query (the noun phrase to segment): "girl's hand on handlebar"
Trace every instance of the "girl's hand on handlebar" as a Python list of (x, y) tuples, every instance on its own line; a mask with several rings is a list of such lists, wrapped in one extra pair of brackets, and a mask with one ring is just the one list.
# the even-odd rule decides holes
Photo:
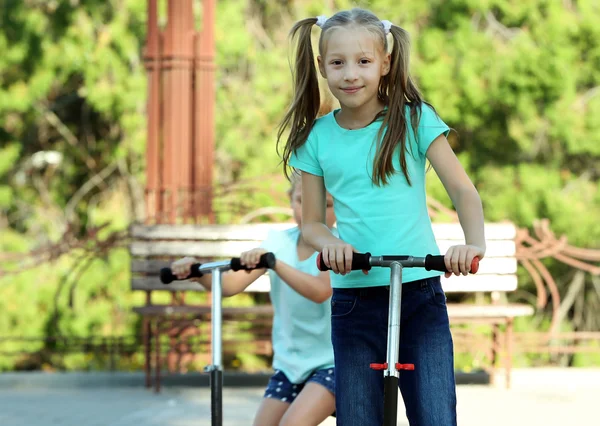
[[(251, 250), (244, 252), (240, 255), (240, 263), (247, 267), (254, 268), (260, 261), (262, 255), (268, 252), (268, 251), (262, 248), (256, 248)], [(251, 270), (246, 270), (247, 274), (251, 272)]]
[[(349, 244), (341, 242), (338, 244), (332, 244), (324, 246), (322, 250), (322, 257), (324, 262), (334, 273), (344, 275), (350, 272), (352, 267), (352, 259), (353, 253), (357, 251)], [(363, 274), (368, 274), (369, 271), (363, 270)]]
[(450, 277), (453, 274), (457, 276), (461, 275), (461, 274), (466, 276), (470, 271), (471, 265), (474, 258), (477, 257), (481, 260), (485, 254), (485, 249), (472, 245), (457, 245), (449, 248), (444, 257), (446, 267), (449, 272), (444, 273), (446, 278)]
[[(172, 263), (170, 267), (173, 274), (179, 279), (184, 279), (190, 275), (191, 271), (191, 266), (196, 263), (198, 263), (198, 260), (192, 257), (185, 257)], [(196, 277), (188, 279), (191, 281), (199, 282), (200, 278)]]

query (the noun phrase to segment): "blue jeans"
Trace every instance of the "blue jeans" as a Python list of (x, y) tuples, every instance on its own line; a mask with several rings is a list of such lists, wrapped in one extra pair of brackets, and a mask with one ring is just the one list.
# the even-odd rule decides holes
[[(399, 388), (406, 407), (406, 414), (411, 426), (456, 426), (456, 390), (454, 372), (453, 342), (450, 331), (445, 295), (438, 277), (403, 284), (399, 359), (399, 363), (414, 363), (415, 371), (401, 370)], [(348, 289), (334, 289), (331, 302), (332, 310), (332, 340), (335, 358), (335, 383), (337, 426), (381, 426), (383, 421), (383, 401), (384, 395), (383, 372), (370, 369), (370, 363), (384, 363), (386, 358), (389, 292), (389, 286)]]

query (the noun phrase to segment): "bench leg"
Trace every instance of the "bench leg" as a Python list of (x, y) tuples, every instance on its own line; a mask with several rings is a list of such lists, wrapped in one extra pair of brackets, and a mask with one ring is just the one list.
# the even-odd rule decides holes
[(511, 383), (512, 357), (513, 326), (513, 318), (507, 318), (506, 326), (505, 339), (505, 346), (506, 350), (505, 357), (505, 381), (506, 389), (510, 389)]
[(160, 320), (156, 318), (155, 325), (154, 336), (155, 358), (155, 393), (160, 393), (160, 384), (161, 364), (162, 360), (161, 358), (160, 335)]
[(142, 330), (144, 351), (144, 355), (145, 359), (144, 363), (145, 379), (145, 387), (149, 389), (152, 385), (151, 370), (151, 331), (151, 320), (146, 316), (143, 317)]
[(492, 326), (492, 337), (491, 360), (491, 365), (490, 384), (494, 385), (496, 381), (495, 378), (497, 370), (498, 359), (498, 355), (500, 339), (499, 340), (500, 333), (498, 324), (494, 323)]

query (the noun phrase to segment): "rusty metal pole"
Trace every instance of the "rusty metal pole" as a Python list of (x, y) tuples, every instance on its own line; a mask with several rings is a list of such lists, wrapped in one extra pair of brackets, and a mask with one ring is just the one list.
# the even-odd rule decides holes
[(185, 202), (187, 198), (185, 194), (190, 191), (188, 187), (190, 169), (188, 165), (191, 154), (191, 100), (193, 49), (193, 17), (192, 0), (168, 0), (168, 19), (164, 39), (164, 49), (162, 53), (162, 66), (163, 74), (162, 95), (164, 110), (163, 178), (165, 194), (165, 205), (164, 211), (168, 223), (172, 224), (176, 223), (178, 219), (185, 218), (186, 207)]
[(160, 34), (158, 26), (157, 0), (148, 0), (147, 36), (143, 56), (148, 76), (147, 123), (146, 172), (146, 190), (145, 194), (146, 208), (145, 216), (147, 223), (155, 222), (161, 210), (160, 181), (159, 171), (160, 167), (160, 86)]
[(168, 0), (168, 17), (166, 26), (162, 32), (158, 25), (157, 0), (148, 0), (148, 10), (147, 37), (144, 55), (148, 76), (148, 121), (147, 125), (148, 139), (147, 145), (146, 222), (175, 224), (181, 222), (214, 221), (212, 210), (212, 179), (214, 150), (215, 52), (214, 27), (216, 0), (204, 0), (202, 12), (203, 18), (202, 31), (198, 32), (194, 27), (193, 0)]
[(203, 0), (203, 11), (202, 29), (196, 37), (195, 50), (195, 82), (194, 95), (195, 99), (194, 130), (193, 190), (193, 205), (194, 219), (207, 218), (209, 222), (214, 223), (214, 216), (212, 208), (212, 182), (215, 138), (214, 123), (214, 107), (216, 99), (215, 90), (215, 42), (214, 29), (216, 6), (216, 0)]

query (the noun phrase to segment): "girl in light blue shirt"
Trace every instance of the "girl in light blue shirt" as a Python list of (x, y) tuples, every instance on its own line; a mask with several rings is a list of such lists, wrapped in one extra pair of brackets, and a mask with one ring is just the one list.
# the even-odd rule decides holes
[[(296, 226), (283, 231), (271, 231), (260, 247), (241, 254), (241, 261), (243, 265), (255, 266), (263, 253), (272, 252), (276, 255), (276, 265), (269, 274), (271, 283), (270, 296), (274, 311), (272, 339), (274, 353), (273, 366), (275, 373), (270, 380), (254, 421), (254, 426), (305, 425), (317, 425), (334, 412), (334, 385), (335, 381), (333, 351), (331, 340), (330, 303), (331, 289), (328, 272), (319, 272), (316, 266), (316, 251), (305, 242), (300, 232), (301, 223), (302, 197), (301, 181), (299, 175), (293, 174), (291, 181), (290, 197)], [(266, 272), (262, 270), (227, 272), (222, 275), (222, 289), (225, 297), (241, 293), (253, 282)], [(171, 264), (172, 272), (181, 279), (189, 276), (191, 265), (198, 262), (195, 258), (186, 257)], [(331, 196), (326, 199), (326, 222), (331, 228), (335, 222)], [(211, 285), (210, 274), (199, 278), (192, 278), (210, 291)]]
[[(298, 42), (294, 75), (294, 99), (278, 133), (285, 170), (289, 165), (302, 171), (303, 193), (303, 236), (312, 247), (323, 254), (324, 263), (332, 269), (332, 335), (336, 373), (336, 411), (338, 424), (346, 426), (381, 426), (383, 419), (384, 382), (382, 373), (370, 368), (370, 363), (384, 363), (386, 356), (390, 272), (386, 267), (368, 271), (351, 271), (353, 252), (369, 252), (375, 255), (405, 255), (422, 256), (439, 253), (427, 209), (425, 185), (426, 161), (430, 161), (456, 208), (467, 243), (452, 247), (444, 254), (448, 274), (467, 275), (473, 258), (485, 255), (484, 221), (480, 197), (447, 141), (448, 127), (438, 116), (433, 107), (424, 101), (409, 72), (409, 38), (405, 30), (360, 8), (337, 13), (331, 17), (306, 18), (296, 23), (291, 32)], [(445, 297), (438, 272), (413, 267), (403, 273), (399, 363), (414, 363), (415, 371), (401, 371), (399, 385), (411, 426), (456, 426), (456, 401), (452, 343)], [(320, 106), (318, 72), (326, 79), (329, 90), (339, 102), (341, 108), (317, 119)], [(326, 225), (325, 191), (333, 195), (339, 238)], [(317, 24), (321, 29), (316, 60), (311, 44), (311, 31)]]

